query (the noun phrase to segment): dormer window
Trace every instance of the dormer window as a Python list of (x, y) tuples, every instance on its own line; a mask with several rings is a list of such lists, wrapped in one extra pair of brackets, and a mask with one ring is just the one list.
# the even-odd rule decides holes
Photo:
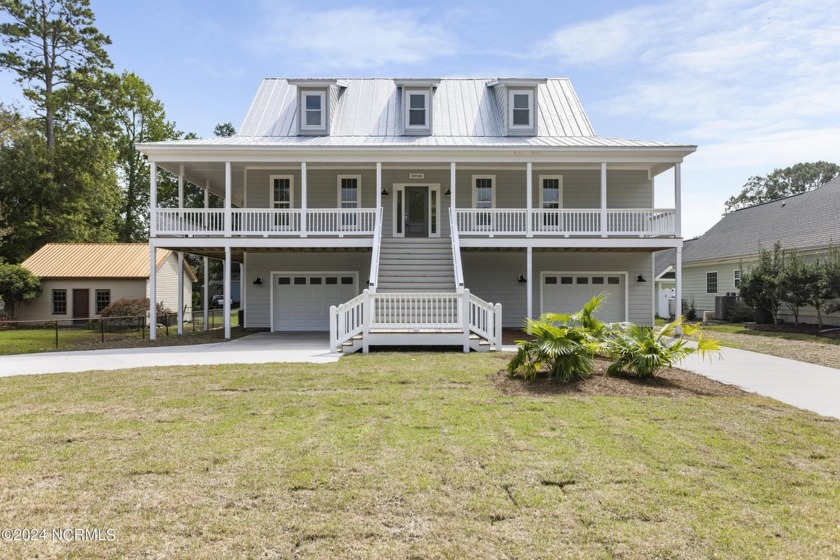
[(305, 92), (300, 95), (301, 101), (301, 122), (300, 127), (302, 131), (315, 132), (326, 132), (326, 117), (325, 113), (326, 101), (326, 92)]
[(533, 122), (533, 91), (525, 91), (509, 90), (509, 103), (510, 111), (509, 120), (512, 128), (532, 129), (534, 127)]
[(429, 114), (429, 95), (428, 91), (408, 91), (406, 95), (408, 102), (406, 108), (406, 116), (407, 128), (415, 128), (429, 129), (429, 124), (428, 120)]

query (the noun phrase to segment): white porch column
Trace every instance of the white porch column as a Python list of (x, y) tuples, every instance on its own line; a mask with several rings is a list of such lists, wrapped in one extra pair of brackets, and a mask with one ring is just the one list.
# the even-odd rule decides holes
[(451, 161), (450, 166), (450, 206), (454, 212), (457, 208), (456, 189), (456, 163)]
[(601, 196), (600, 217), (600, 229), (602, 237), (607, 237), (607, 165), (604, 161), (601, 165), (601, 191), (600, 198)]
[(527, 162), (526, 165), (526, 237), (532, 237), (532, 224), (533, 194), (532, 167), (532, 162)]
[(676, 162), (674, 170), (675, 207), (675, 237), (681, 237), (681, 164)]
[(232, 233), (232, 185), (231, 162), (227, 161), (225, 164), (225, 189), (224, 212), (224, 237), (231, 237)]
[(231, 339), (231, 320), (230, 316), (231, 312), (231, 249), (229, 245), (225, 249), (224, 277), (223, 292), (224, 304), (223, 308), (224, 312), (224, 339)]
[[(203, 329), (205, 332), (208, 330), (209, 312), (209, 258), (205, 256), (203, 259), (203, 302), (202, 306), (203, 312)], [(210, 183), (207, 179), (204, 194), (204, 206), (205, 210), (209, 208), (209, 191)]]
[(150, 197), (149, 201), (150, 213), (150, 237), (152, 238), (156, 237), (157, 227), (157, 167), (156, 162), (150, 160)]
[(183, 210), (184, 206), (184, 167), (182, 164), (179, 168), (178, 183), (178, 208)]
[(156, 265), (156, 248), (153, 242), (150, 240), (150, 264), (149, 287), (149, 298), (150, 302), (149, 319), (149, 336), (150, 340), (156, 340), (156, 326), (157, 322), (156, 307), (156, 278), (157, 274)]
[(378, 209), (382, 207), (382, 166), (381, 162), (376, 162), (376, 208)]
[[(676, 248), (675, 275), (675, 317), (678, 317), (682, 315), (682, 244)], [(676, 334), (681, 335), (682, 333), (682, 329), (679, 325), (676, 330)]]
[(178, 295), (177, 299), (178, 303), (177, 319), (178, 321), (177, 330), (177, 334), (183, 335), (184, 311), (184, 253), (179, 251), (177, 254), (178, 270), (179, 270), (178, 277)]
[(526, 273), (526, 286), (527, 294), (526, 298), (527, 318), (534, 318), (533, 301), (533, 255), (532, 248), (529, 244), (527, 248)]
[(307, 166), (306, 162), (302, 162), (301, 165), (301, 237), (307, 237), (308, 230), (307, 217), (307, 207), (308, 203), (307, 198)]

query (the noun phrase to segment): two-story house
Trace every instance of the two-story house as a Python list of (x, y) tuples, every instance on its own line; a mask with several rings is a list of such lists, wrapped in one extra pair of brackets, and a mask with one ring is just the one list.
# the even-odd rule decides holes
[[(285, 330), (329, 331), (333, 347), (349, 351), (374, 345), (455, 345), (482, 350), (500, 343), (502, 326), (520, 327), (524, 319), (548, 311), (575, 311), (594, 294), (607, 293), (602, 319), (652, 324), (654, 315), (653, 251), (680, 246), (680, 163), (696, 146), (597, 137), (568, 79), (374, 79), (264, 79), (237, 135), (232, 137), (142, 144), (137, 147), (151, 162), (151, 246), (225, 259), (225, 286), (229, 290), (231, 262), (242, 263), (242, 301), (245, 327)], [(159, 167), (224, 199), (224, 208), (157, 208), (155, 186)], [(654, 208), (654, 179), (673, 168), (676, 208)]]

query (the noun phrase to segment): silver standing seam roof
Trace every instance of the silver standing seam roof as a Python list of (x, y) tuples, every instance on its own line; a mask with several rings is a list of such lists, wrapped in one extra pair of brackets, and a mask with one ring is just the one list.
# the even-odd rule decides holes
[(269, 78), (263, 80), (237, 134), (232, 137), (150, 143), (143, 146), (182, 146), (283, 147), (287, 146), (362, 147), (397, 146), (479, 147), (497, 147), (642, 148), (669, 148), (682, 147), (693, 151), (695, 147), (681, 144), (597, 137), (569, 80), (565, 78), (548, 79), (538, 85), (538, 135), (531, 137), (504, 136), (502, 118), (495, 88), (488, 86), (489, 78), (440, 78), (432, 99), (432, 134), (428, 136), (405, 136), (402, 129), (401, 102), (397, 78), (355, 78), (339, 80), (343, 87), (331, 119), (330, 134), (326, 136), (297, 136), (297, 79)]
[(761, 248), (770, 248), (778, 240), (785, 249), (809, 250), (826, 247), (831, 244), (840, 245), (840, 176), (814, 190), (731, 212), (725, 215), (719, 222), (703, 235), (697, 239), (685, 244), (683, 252), (683, 264), (751, 256), (757, 254)]

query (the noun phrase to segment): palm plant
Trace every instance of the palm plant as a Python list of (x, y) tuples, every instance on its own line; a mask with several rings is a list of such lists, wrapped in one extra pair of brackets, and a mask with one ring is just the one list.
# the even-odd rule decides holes
[(526, 330), (533, 336), (533, 340), (525, 341), (517, 341), (518, 352), (506, 367), (511, 376), (534, 379), (539, 372), (545, 370), (549, 377), (567, 381), (588, 376), (592, 373), (594, 355), (603, 349), (603, 334), (607, 326), (593, 316), (604, 300), (606, 295), (602, 294), (591, 299), (582, 310), (573, 314), (545, 313), (538, 320), (527, 319), (525, 323)]
[[(683, 323), (683, 317), (679, 317), (675, 321), (668, 323), (658, 330), (633, 324), (625, 324), (609, 333), (606, 342), (607, 353), (615, 360), (607, 369), (607, 375), (615, 375), (622, 372), (631, 373), (643, 378), (654, 377), (662, 368), (671, 367), (684, 360), (687, 356), (699, 352), (704, 359), (708, 355), (719, 354), (720, 348), (719, 341), (704, 337), (701, 327)], [(696, 347), (691, 345), (684, 339), (670, 340), (679, 325), (683, 325), (683, 332), (687, 335), (697, 335)]]

